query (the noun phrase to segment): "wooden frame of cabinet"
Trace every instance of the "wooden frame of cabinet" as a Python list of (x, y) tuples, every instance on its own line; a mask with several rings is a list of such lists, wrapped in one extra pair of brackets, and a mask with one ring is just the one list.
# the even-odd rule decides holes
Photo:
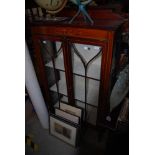
[[(50, 22), (40, 23), (42, 22), (33, 22), (31, 27), (33, 44), (34, 48), (35, 62), (37, 70), (37, 75), (46, 103), (50, 102), (49, 92), (48, 88), (47, 79), (45, 72), (44, 65), (40, 50), (39, 41), (41, 39), (47, 39), (53, 41), (59, 41), (63, 42), (63, 47), (64, 62), (67, 87), (68, 99), (68, 104), (74, 105), (74, 91), (73, 78), (71, 58), (70, 43), (79, 43), (100, 46), (104, 49), (102, 52), (101, 68), (101, 72), (99, 96), (98, 106), (97, 113), (97, 125), (106, 126), (110, 124), (107, 122), (106, 118), (109, 114), (109, 109), (110, 107), (109, 102), (111, 77), (112, 59), (114, 54), (113, 49), (117, 39), (117, 34), (120, 36), (119, 30), (122, 23), (122, 20), (115, 19), (111, 19), (107, 22), (101, 19), (100, 20), (101, 23), (93, 26), (85, 25), (85, 24), (78, 26), (75, 24), (58, 23)], [(117, 52), (117, 61), (114, 63), (116, 64), (115, 71), (116, 72), (119, 59), (119, 52)], [(50, 108), (48, 103), (47, 105), (48, 109), (52, 109)]]

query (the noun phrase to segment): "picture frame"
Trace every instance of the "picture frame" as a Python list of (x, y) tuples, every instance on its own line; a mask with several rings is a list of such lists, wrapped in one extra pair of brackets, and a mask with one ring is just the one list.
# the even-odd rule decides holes
[(69, 113), (65, 111), (58, 108), (55, 108), (55, 115), (59, 116), (72, 122), (76, 124), (80, 124), (80, 117), (77, 116)]
[(78, 126), (75, 124), (65, 120), (60, 117), (53, 114), (51, 114), (50, 117), (50, 134), (54, 136), (71, 145), (75, 147), (76, 147), (77, 143), (78, 136), (79, 126)]
[(83, 114), (83, 109), (78, 107), (72, 106), (66, 103), (62, 102), (60, 102), (60, 109), (68, 113), (76, 116), (80, 118), (80, 120), (82, 120)]

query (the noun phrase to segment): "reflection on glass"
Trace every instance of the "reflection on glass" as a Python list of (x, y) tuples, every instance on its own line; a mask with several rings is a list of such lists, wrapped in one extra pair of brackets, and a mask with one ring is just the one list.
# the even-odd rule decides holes
[[(61, 94), (67, 95), (67, 90), (66, 81), (65, 72), (59, 71), (60, 78), (58, 82), (58, 87), (60, 95)], [(57, 88), (56, 84), (49, 89), (56, 92), (57, 92)]]
[(68, 102), (68, 97), (64, 96), (61, 98), (62, 103), (63, 102), (69, 103)]
[[(55, 49), (57, 52), (54, 57), (55, 68), (61, 70), (65, 71), (64, 70), (64, 61), (62, 49), (62, 43), (60, 42), (56, 42), (55, 45)], [(53, 62), (52, 61), (48, 61), (50, 62), (46, 63), (46, 66), (51, 67), (53, 67)]]

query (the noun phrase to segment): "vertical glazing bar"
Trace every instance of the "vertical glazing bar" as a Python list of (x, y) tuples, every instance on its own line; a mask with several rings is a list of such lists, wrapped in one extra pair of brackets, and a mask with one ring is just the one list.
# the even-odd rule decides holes
[(63, 47), (64, 62), (65, 68), (67, 87), (68, 98), (68, 102), (69, 104), (74, 106), (75, 105), (74, 98), (73, 82), (73, 76), (72, 69), (72, 65), (71, 61), (72, 63), (71, 56), (70, 44), (69, 42), (65, 37), (63, 41), (64, 42)]
[(85, 122), (87, 118), (87, 66), (84, 65), (85, 73), (84, 77), (85, 75)]

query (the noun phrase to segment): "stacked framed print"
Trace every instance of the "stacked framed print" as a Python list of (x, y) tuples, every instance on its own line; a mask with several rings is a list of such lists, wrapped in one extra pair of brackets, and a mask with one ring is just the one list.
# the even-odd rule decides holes
[(68, 120), (73, 122), (77, 124), (80, 124), (80, 118), (78, 116), (70, 114), (71, 113), (67, 113), (67, 112), (57, 108), (55, 110), (55, 114)]
[(60, 104), (59, 108), (57, 107), (55, 107), (55, 114), (51, 114), (50, 117), (50, 133), (63, 141), (75, 147), (77, 146), (80, 133), (81, 123), (82, 118), (83, 114), (83, 110), (80, 108), (71, 106), (66, 103), (62, 102), (60, 102)]
[(60, 109), (63, 110), (68, 113), (76, 116), (80, 118), (80, 120), (82, 120), (83, 114), (83, 109), (82, 108), (69, 105), (67, 103), (61, 102), (60, 103)]

